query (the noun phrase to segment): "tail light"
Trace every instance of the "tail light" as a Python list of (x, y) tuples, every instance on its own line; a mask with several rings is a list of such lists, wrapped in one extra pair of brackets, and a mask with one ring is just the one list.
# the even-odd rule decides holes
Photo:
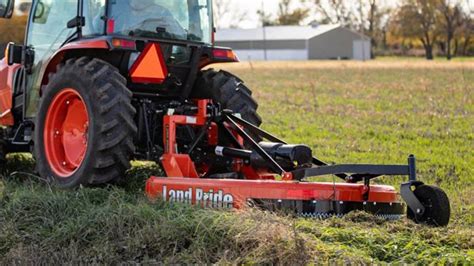
[(212, 55), (214, 60), (226, 62), (238, 62), (239, 60), (237, 56), (232, 50), (228, 49), (226, 49), (214, 48), (212, 51)]
[(120, 49), (132, 50), (136, 50), (136, 42), (132, 40), (128, 40), (124, 39), (114, 38), (111, 42), (113, 48)]

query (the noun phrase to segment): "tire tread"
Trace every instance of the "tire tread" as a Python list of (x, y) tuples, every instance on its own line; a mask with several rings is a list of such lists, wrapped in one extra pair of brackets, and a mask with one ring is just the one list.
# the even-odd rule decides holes
[[(92, 59), (85, 57), (69, 59), (64, 63), (58, 65), (56, 73), (52, 74), (48, 84), (44, 89), (54, 89), (47, 86), (55, 81), (75, 77), (91, 77), (86, 82), (91, 85), (91, 89), (86, 93), (90, 93), (90, 98), (97, 100), (96, 108), (94, 112), (95, 125), (97, 129), (94, 137), (98, 144), (93, 149), (91, 154), (93, 158), (87, 158), (84, 160), (94, 160), (94, 162), (87, 163), (84, 161), (88, 168), (84, 170), (83, 176), (75, 177), (73, 181), (57, 184), (64, 188), (72, 188), (82, 185), (107, 183), (123, 177), (125, 171), (130, 168), (130, 160), (135, 150), (133, 139), (137, 132), (137, 127), (134, 122), (134, 118), (136, 110), (131, 103), (133, 94), (126, 86), (127, 82), (126, 78), (119, 73), (118, 69), (106, 62), (99, 59)], [(38, 165), (39, 172), (43, 175), (49, 175), (48, 168), (43, 165)], [(35, 157), (40, 156), (35, 149)], [(35, 136), (39, 136), (35, 132)]]

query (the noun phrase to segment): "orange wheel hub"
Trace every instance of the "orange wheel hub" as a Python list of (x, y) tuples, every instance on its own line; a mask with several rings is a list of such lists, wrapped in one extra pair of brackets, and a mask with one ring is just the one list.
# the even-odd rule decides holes
[(88, 144), (88, 139), (89, 117), (86, 106), (82, 98), (78, 92), (71, 88), (65, 88), (56, 95), (50, 104), (45, 121), (44, 134), (44, 141), (46, 158), (53, 172), (60, 177), (65, 178), (69, 177), (74, 174), (81, 165), (84, 159)]

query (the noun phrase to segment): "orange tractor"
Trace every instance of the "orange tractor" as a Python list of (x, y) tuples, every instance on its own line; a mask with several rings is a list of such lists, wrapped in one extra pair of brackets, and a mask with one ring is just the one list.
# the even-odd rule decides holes
[[(258, 104), (252, 96), (252, 91), (237, 77), (225, 71), (203, 70), (209, 64), (239, 61), (231, 49), (214, 46), (212, 0), (32, 0), (24, 44), (8, 44), (5, 57), (0, 63), (0, 159), (4, 161), (6, 153), (33, 151), (39, 174), (62, 188), (108, 183), (123, 177), (132, 159), (157, 161), (162, 167), (166, 177), (150, 177), (146, 185), (146, 193), (151, 198), (160, 198), (167, 201), (188, 203), (206, 207), (241, 208), (250, 205), (307, 217), (324, 217), (342, 215), (354, 210), (364, 210), (389, 219), (398, 219), (408, 211), (408, 217), (416, 221), (441, 226), (448, 224), (450, 213), (449, 200), (441, 189), (416, 181), (415, 156), (410, 156), (406, 165), (328, 165), (314, 156), (312, 151), (307, 145), (291, 145), (259, 128), (262, 121), (257, 112)], [(400, 193), (406, 204), (401, 201), (394, 187), (371, 184), (373, 179), (384, 175), (402, 175), (410, 177), (401, 186)], [(6, 19), (13, 14), (14, 0), (0, 0), (0, 16)], [(315, 182), (318, 176), (334, 175), (341, 179), (341, 183)]]

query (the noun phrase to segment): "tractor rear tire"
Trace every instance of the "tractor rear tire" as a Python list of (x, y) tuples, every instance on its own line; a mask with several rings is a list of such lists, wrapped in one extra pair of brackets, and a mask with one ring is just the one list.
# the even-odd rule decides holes
[(138, 130), (133, 119), (136, 111), (132, 104), (132, 93), (126, 86), (126, 80), (115, 67), (102, 60), (83, 57), (78, 59), (71, 59), (59, 65), (56, 72), (49, 76), (49, 82), (43, 89), (39, 107), (34, 136), (34, 153), (37, 164), (37, 169), (40, 175), (52, 181), (61, 188), (75, 188), (81, 185), (101, 184), (113, 181), (124, 176), (125, 171), (131, 167), (130, 161), (135, 149), (133, 140)]
[(425, 208), (425, 211), (421, 217), (417, 217), (414, 213), (409, 207), (407, 210), (407, 217), (417, 223), (422, 223), (427, 224), (433, 226), (444, 226), (448, 225), (450, 218), (450, 206), (449, 199), (445, 192), (441, 189), (437, 187), (433, 186), (425, 185), (419, 185), (414, 191), (415, 195)]
[(225, 71), (216, 71), (212, 69), (202, 71), (201, 75), (196, 82), (192, 97), (194, 98), (211, 99), (221, 104), (223, 109), (228, 109), (240, 114), (242, 118), (256, 126), (260, 126), (262, 123), (262, 118), (257, 114), (258, 104), (252, 96), (252, 91), (244, 84), (242, 80), (232, 74)]

